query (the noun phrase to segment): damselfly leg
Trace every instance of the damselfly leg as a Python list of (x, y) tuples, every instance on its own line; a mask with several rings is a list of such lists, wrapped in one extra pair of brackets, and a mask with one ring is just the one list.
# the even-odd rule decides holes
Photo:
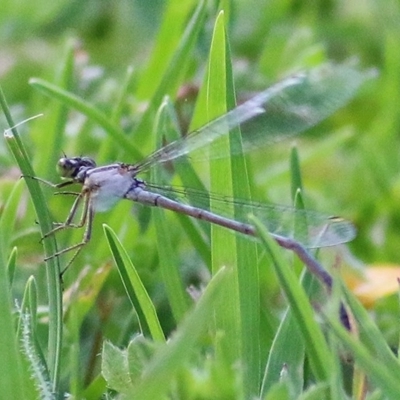
[[(76, 197), (65, 222), (60, 223), (56, 222), (53, 222), (54, 228), (43, 235), (41, 241), (51, 236), (60, 231), (71, 228), (79, 228), (86, 227), (81, 242), (74, 244), (44, 258), (45, 261), (69, 252), (76, 250), (71, 258), (61, 272), (61, 277), (76, 258), (85, 244), (89, 242), (91, 237), (94, 214), (92, 203), (89, 191), (82, 190), (79, 194), (79, 192), (66, 191), (58, 192), (54, 194), (64, 194), (77, 196)], [(73, 181), (67, 181), (55, 184), (43, 179), (35, 177), (30, 177), (48, 186), (59, 189), (74, 183)], [(74, 223), (78, 211), (81, 204), (82, 204), (82, 211), (78, 222)]]

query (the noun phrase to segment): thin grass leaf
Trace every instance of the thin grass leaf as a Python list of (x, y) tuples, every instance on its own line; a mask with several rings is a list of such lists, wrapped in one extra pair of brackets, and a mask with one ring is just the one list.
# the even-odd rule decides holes
[(305, 354), (305, 346), (303, 337), (296, 320), (289, 307), (280, 323), (269, 352), (268, 359), (262, 382), (260, 397), (262, 398), (268, 394), (270, 388), (280, 380), (282, 368), (286, 365), (288, 366), (288, 383), (291, 388), (292, 395), (299, 395), (302, 391), (304, 383), (304, 373), (303, 369)]
[[(238, 235), (236, 237), (237, 253), (238, 301), (239, 299), (240, 318), (241, 362), (243, 366), (242, 382), (243, 388), (243, 396), (249, 398), (258, 393), (261, 383), (261, 364), (262, 356), (261, 352), (260, 321), (261, 307), (260, 296), (259, 263), (257, 247), (255, 242)], [(250, 180), (247, 163), (244, 154), (240, 152), (232, 158), (232, 187), (234, 197), (238, 199), (242, 198), (251, 199)], [(232, 69), (230, 45), (225, 31), (226, 39), (227, 102), (229, 109), (236, 104), (233, 73)], [(233, 132), (230, 138), (232, 146), (232, 137), (236, 137), (234, 147), (241, 147), (240, 136)], [(236, 207), (233, 215), (238, 216), (240, 212)], [(237, 127), (235, 131), (241, 131)]]
[[(212, 273), (215, 274), (223, 265), (234, 269), (234, 284), (225, 292), (226, 298), (222, 299), (222, 303), (216, 304), (214, 314), (216, 329), (224, 332), (223, 339), (217, 342), (217, 354), (222, 365), (230, 365), (241, 359), (241, 343), (239, 303), (237, 279), (237, 250), (236, 237), (220, 227), (211, 225), (211, 258)], [(212, 120), (219, 115), (225, 114), (228, 108), (227, 99), (230, 88), (228, 81), (227, 68), (228, 59), (226, 38), (224, 13), (220, 11), (215, 22), (209, 55), (207, 76), (205, 81), (206, 87), (204, 109), (207, 120)], [(214, 145), (210, 150), (209, 172), (210, 178), (210, 192), (222, 191), (228, 196), (233, 197), (232, 166), (230, 157), (223, 159), (213, 159)], [(231, 153), (229, 149), (230, 143), (228, 135), (224, 135), (215, 143), (227, 149), (227, 154)], [(226, 216), (234, 218), (234, 208), (227, 205)], [(215, 202), (210, 198), (210, 211), (215, 210)]]
[[(264, 374), (261, 390), (261, 395), (265, 395), (268, 391), (269, 387), (280, 379), (280, 373), (283, 365), (288, 365), (287, 377), (291, 390), (291, 394), (296, 397), (302, 393), (304, 384), (304, 373), (305, 345), (302, 333), (299, 329), (296, 318), (289, 306), (287, 311), (282, 319), (272, 344)], [(290, 163), (292, 195), (293, 202), (298, 209), (304, 209), (304, 204), (301, 193), (302, 187), (302, 180), (299, 159), (296, 147), (293, 147), (291, 152)], [(309, 297), (313, 291), (313, 283), (314, 279), (308, 271), (304, 269), (304, 264), (297, 257), (293, 257), (293, 266), (290, 266), (300, 278), (301, 284)], [(308, 226), (306, 222), (296, 218), (294, 222), (294, 231), (297, 232), (299, 228)], [(299, 272), (303, 270), (302, 274)]]
[[(259, 387), (260, 349), (259, 337), (257, 333), (259, 329), (259, 305), (257, 257), (254, 243), (243, 238), (231, 234), (216, 227), (211, 226), (212, 238), (212, 258), (213, 272), (223, 265), (235, 266), (238, 284), (231, 288), (232, 292), (227, 297), (216, 316), (218, 326), (227, 333), (220, 345), (224, 354), (230, 354), (224, 362), (230, 363), (237, 359), (243, 364), (241, 382), (245, 397), (249, 397), (257, 393)], [(207, 78), (207, 87), (201, 91), (195, 113), (195, 122), (196, 126), (222, 114), (235, 106), (235, 97), (230, 59), (229, 45), (226, 38), (224, 12), (218, 15), (215, 25), (210, 52)], [(242, 198), (251, 198), (249, 188), (246, 165), (243, 157), (239, 154), (234, 157), (228, 157), (223, 160), (213, 158), (212, 152), (214, 148), (220, 148), (222, 143), (227, 150), (231, 145), (231, 141), (236, 138), (234, 145), (237, 150), (241, 146), (239, 133), (235, 132), (231, 137), (227, 135), (219, 141), (217, 145), (211, 149), (209, 169), (210, 173), (210, 192), (222, 192), (228, 196)], [(224, 211), (234, 219), (236, 210), (233, 208)], [(202, 121), (196, 120), (196, 115), (203, 115)], [(211, 199), (210, 206), (211, 211), (215, 206)], [(231, 154), (228, 149), (225, 154)], [(204, 120), (205, 114), (208, 120)]]
[[(51, 258), (46, 264), (47, 282), (47, 286), (49, 301), (49, 329), (48, 352), (48, 367), (52, 382), (52, 390), (57, 393), (58, 389), (60, 368), (60, 359), (62, 343), (62, 307), (60, 273), (60, 267), (57, 258)], [(3, 91), (0, 86), (0, 103), (10, 128), (5, 135), (6, 141), (23, 175), (27, 177), (36, 176), (31, 165), (26, 150), (16, 128), (11, 128), (15, 126), (10, 113)], [(42, 235), (50, 231), (52, 227), (51, 219), (49, 215), (44, 197), (39, 184), (36, 180), (26, 178), (26, 182), (35, 209)], [(55, 238), (52, 237), (44, 241), (45, 254), (49, 256), (55, 253), (57, 249)]]
[(333, 359), (322, 332), (314, 317), (314, 313), (304, 290), (300, 285), (294, 273), (283, 259), (281, 254), (281, 250), (264, 227), (255, 217), (251, 218), (255, 225), (265, 249), (272, 259), (282, 289), (285, 294), (304, 340), (306, 346), (306, 350), (313, 374), (318, 381), (325, 381), (329, 376)]
[(156, 313), (155, 308), (137, 272), (124, 248), (111, 228), (106, 225), (103, 225), (104, 232), (110, 247), (114, 260), (116, 264), (129, 299), (137, 314), (142, 332), (145, 336), (150, 337), (157, 341), (166, 341)]
[[(159, 260), (159, 266), (163, 279), (170, 305), (176, 322), (180, 321), (187, 311), (189, 305), (188, 296), (183, 289), (183, 285), (179, 270), (179, 262), (170, 239), (168, 224), (163, 211), (157, 207), (153, 207), (152, 214), (155, 225), (158, 248)], [(157, 113), (154, 131), (155, 131), (156, 143), (157, 148), (161, 146), (166, 125), (169, 124), (169, 115), (164, 102)], [(151, 179), (155, 182), (162, 182), (160, 168), (153, 168)]]

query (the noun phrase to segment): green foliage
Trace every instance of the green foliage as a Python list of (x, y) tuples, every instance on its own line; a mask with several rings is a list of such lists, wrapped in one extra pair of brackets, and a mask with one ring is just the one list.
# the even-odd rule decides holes
[[(44, 115), (5, 132), (5, 138), (0, 144), (0, 315), (2, 323), (0, 353), (7, 362), (0, 366), (0, 385), (3, 398), (61, 398), (66, 392), (75, 398), (194, 399), (290, 399), (397, 398), (399, 393), (398, 330), (399, 303), (395, 295), (375, 303), (375, 313), (369, 313), (343, 283), (335, 267), (354, 269), (360, 264), (398, 263), (400, 232), (398, 137), (400, 5), (396, 2), (319, 0), (315, 2), (240, 0), (233, 2), (158, 0), (142, 2), (16, 1), (4, 0), (0, 17), (0, 68), (1, 102), (0, 127), (2, 131), (40, 112)], [(203, 124), (284, 77), (330, 62), (337, 65), (338, 82), (322, 87), (317, 101), (329, 101), (327, 119), (298, 137), (295, 151), (290, 141), (248, 155), (238, 154), (241, 144), (228, 135), (217, 145), (231, 150), (232, 156), (207, 162), (192, 162), (202, 157), (199, 153), (151, 172), (154, 179), (165, 184), (211, 190), (230, 197), (262, 200), (314, 209), (353, 220), (358, 230), (357, 238), (345, 248), (321, 249), (317, 259), (335, 278), (329, 294), (290, 252), (278, 247), (258, 221), (261, 244), (191, 218), (122, 201), (107, 213), (96, 215), (91, 239), (60, 281), (59, 272), (71, 257), (67, 254), (44, 263), (43, 258), (82, 240), (82, 230), (72, 228), (41, 242), (40, 238), (68, 215), (74, 196), (54, 193), (32, 177), (58, 182), (54, 165), (63, 154), (92, 156), (100, 165), (117, 161), (134, 163), (158, 147)], [(337, 315), (342, 300), (358, 327), (351, 334), (343, 328)], [(362, 72), (376, 68), (380, 75), (355, 91), (368, 75)], [(347, 105), (330, 116), (338, 106), (330, 101), (338, 97)], [(268, 121), (268, 129), (279, 127), (278, 119)], [(219, 208), (212, 198), (203, 199), (213, 209)], [(238, 213), (233, 206), (225, 215)]]

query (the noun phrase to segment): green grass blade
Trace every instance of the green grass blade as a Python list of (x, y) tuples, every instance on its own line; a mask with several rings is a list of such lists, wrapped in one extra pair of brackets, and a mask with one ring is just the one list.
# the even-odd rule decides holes
[[(288, 369), (286, 378), (291, 388), (292, 395), (298, 396), (302, 393), (304, 384), (304, 373), (305, 345), (302, 333), (299, 329), (295, 316), (289, 306), (280, 324), (273, 341), (264, 373), (261, 394), (264, 395), (268, 392), (269, 387), (279, 381), (283, 364), (291, 365)], [(300, 209), (304, 209), (304, 205), (301, 194), (302, 186), (302, 180), (298, 153), (296, 147), (292, 147), (290, 162), (292, 197), (295, 206)], [(312, 293), (314, 279), (306, 269), (301, 276), (301, 282), (308, 296)], [(304, 269), (304, 265), (297, 257), (293, 257), (293, 266), (289, 267), (294, 269), (296, 275), (300, 276), (300, 271)], [(296, 219), (294, 222), (294, 229), (297, 229)], [(304, 223), (300, 222), (300, 226), (304, 227)]]
[[(179, 269), (179, 263), (172, 243), (170, 237), (168, 224), (165, 217), (164, 211), (156, 207), (152, 207), (152, 214), (155, 226), (158, 247), (159, 265), (169, 301), (176, 323), (182, 319), (188, 308), (189, 304), (187, 293), (184, 291)], [(160, 147), (163, 139), (163, 133), (169, 121), (169, 114), (164, 102), (158, 111), (155, 123), (156, 147)], [(155, 182), (162, 182), (160, 168), (152, 169), (151, 179)]]
[(104, 231), (113, 256), (129, 299), (131, 302), (138, 316), (142, 332), (146, 336), (158, 341), (164, 341), (165, 338), (162, 330), (153, 304), (137, 272), (124, 248), (111, 228), (106, 225), (103, 225)]
[[(222, 265), (228, 265), (235, 266), (236, 284), (221, 308), (221, 320), (228, 332), (225, 345), (230, 349), (232, 360), (236, 358), (240, 360), (242, 367), (241, 383), (243, 388), (243, 394), (246, 398), (256, 394), (260, 386), (260, 348), (259, 335), (260, 323), (259, 319), (260, 313), (258, 269), (256, 248), (254, 243), (242, 237), (236, 236), (218, 227), (212, 227), (212, 245), (213, 271), (217, 270)], [(207, 88), (207, 115), (209, 120), (224, 113), (235, 106), (235, 96), (230, 58), (230, 49), (226, 37), (224, 13), (220, 12), (216, 20), (210, 53)], [(239, 154), (233, 157), (222, 160), (210, 160), (210, 190), (238, 198), (251, 198), (245, 158)], [(231, 138), (228, 134), (225, 138), (220, 139), (228, 149), (231, 145)], [(235, 217), (235, 209), (225, 210), (231, 213), (231, 218)], [(237, 149), (241, 144), (238, 140), (233, 144)], [(240, 138), (237, 131), (233, 137)], [(225, 317), (230, 316), (232, 321)], [(211, 200), (211, 210), (213, 205)]]
[[(60, 268), (57, 258), (52, 258), (46, 263), (47, 281), (47, 286), (49, 301), (49, 329), (48, 352), (48, 365), (54, 392), (58, 391), (60, 368), (60, 363), (62, 336), (62, 306), (60, 274)], [(52, 229), (51, 220), (47, 208), (45, 200), (38, 181), (32, 179), (26, 178), (26, 182), (35, 209), (42, 235), (46, 233)], [(24, 146), (16, 128), (12, 128), (5, 133), (5, 137), (10, 150), (14, 157), (23, 175), (28, 177), (35, 175)], [(8, 108), (4, 94), (0, 87), (0, 104), (6, 117), (10, 128), (15, 126)], [(56, 252), (56, 240), (52, 237), (43, 241), (46, 256), (50, 256)]]
[(269, 352), (268, 361), (264, 373), (261, 389), (261, 397), (265, 396), (273, 385), (280, 381), (281, 377), (282, 369), (285, 365), (290, 365), (288, 372), (288, 379), (292, 389), (292, 393), (297, 394), (301, 393), (304, 382), (304, 372), (303, 372), (305, 353), (305, 346), (303, 337), (297, 324), (296, 319), (289, 307), (280, 324)]
[(314, 316), (314, 312), (304, 290), (300, 285), (293, 271), (282, 258), (281, 250), (261, 223), (254, 217), (252, 219), (256, 227), (265, 249), (272, 259), (281, 287), (285, 294), (304, 340), (309, 361), (314, 375), (317, 380), (324, 381), (329, 377), (332, 361), (331, 354), (323, 335), (321, 329), (316, 322)]
[[(239, 235), (236, 237), (238, 270), (237, 268), (238, 280), (238, 290), (240, 313), (241, 360), (243, 367), (243, 393), (245, 397), (250, 397), (259, 391), (260, 386), (261, 368), (260, 318), (261, 311), (260, 294), (259, 267), (257, 247), (255, 242)], [(245, 157), (240, 153), (232, 157), (232, 172), (233, 194), (235, 198), (242, 199), (251, 199), (250, 181)], [(227, 42), (227, 80), (228, 88), (227, 93), (229, 109), (236, 104), (235, 95), (229, 42)], [(234, 143), (237, 149), (238, 143)]]
[[(211, 225), (211, 256), (212, 274), (216, 273), (223, 265), (234, 269), (234, 283), (225, 294), (226, 298), (222, 299), (222, 303), (216, 304), (215, 313), (216, 329), (224, 332), (223, 340), (219, 341), (217, 345), (217, 354), (222, 364), (229, 365), (240, 360), (241, 350), (240, 320), (237, 275), (237, 249), (235, 235), (220, 227)], [(220, 12), (215, 22), (208, 63), (208, 70), (206, 79), (205, 108), (204, 116), (209, 120), (225, 113), (228, 109), (227, 100), (227, 67), (228, 59), (225, 32), (225, 21), (223, 12)], [(233, 198), (232, 167), (230, 158), (222, 159), (213, 159), (212, 153), (213, 147), (211, 147), (210, 152), (209, 170), (210, 176), (210, 191), (223, 193)], [(230, 145), (228, 134), (217, 142), (228, 149)], [(228, 206), (225, 211), (227, 216), (234, 217), (234, 210)], [(210, 199), (210, 210), (213, 211), (213, 201)]]

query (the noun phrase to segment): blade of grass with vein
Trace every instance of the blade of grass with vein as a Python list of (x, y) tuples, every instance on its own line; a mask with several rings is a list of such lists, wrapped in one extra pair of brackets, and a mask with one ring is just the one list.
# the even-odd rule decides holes
[[(282, 368), (285, 364), (289, 366), (287, 373), (287, 378), (290, 385), (292, 395), (298, 396), (302, 393), (304, 385), (304, 370), (305, 344), (294, 315), (289, 306), (280, 324), (273, 341), (264, 374), (261, 390), (261, 396), (266, 395), (269, 387), (279, 381)], [(291, 151), (290, 163), (291, 177), (292, 198), (294, 203), (299, 208), (304, 208), (301, 194), (302, 184), (298, 153), (295, 147)], [(305, 270), (300, 279), (302, 284), (308, 295), (310, 294), (311, 282), (312, 277)], [(293, 256), (294, 271), (301, 271), (304, 267), (300, 260)], [(304, 224), (299, 225), (304, 226)]]
[(260, 397), (263, 398), (268, 394), (269, 390), (273, 385), (278, 383), (281, 379), (282, 368), (286, 365), (288, 366), (287, 379), (290, 385), (292, 394), (298, 395), (302, 392), (304, 385), (303, 372), (305, 349), (304, 341), (294, 316), (289, 307), (282, 319), (271, 346), (262, 382)]
[[(58, 258), (52, 258), (46, 262), (47, 287), (49, 302), (49, 328), (48, 351), (48, 359), (47, 361), (54, 392), (58, 391), (60, 368), (60, 361), (62, 342), (62, 306), (60, 274), (60, 267), (58, 262)], [(51, 219), (48, 212), (45, 200), (38, 181), (27, 178), (26, 182), (35, 209), (42, 235), (48, 232), (52, 229)], [(26, 150), (16, 128), (11, 128), (5, 135), (6, 141), (23, 175), (28, 176), (36, 176), (31, 165)], [(10, 128), (15, 126), (8, 108), (4, 93), (0, 87), (0, 103)], [(54, 254), (57, 250), (55, 238), (51, 237), (43, 241), (46, 257)]]
[[(231, 363), (239, 359), (242, 364), (242, 370), (241, 382), (244, 397), (250, 397), (258, 392), (260, 385), (260, 340), (259, 335), (260, 323), (259, 318), (260, 312), (258, 271), (256, 247), (254, 243), (242, 237), (233, 235), (223, 229), (211, 227), (212, 231), (212, 259), (213, 271), (226, 264), (235, 267), (236, 285), (232, 287), (232, 292), (219, 309), (221, 321), (226, 330), (225, 344), (230, 350)], [(220, 12), (217, 18), (211, 45), (207, 86), (207, 102), (208, 110), (207, 115), (209, 119), (222, 114), (234, 106), (235, 101), (229, 44), (226, 37), (224, 12)], [(232, 197), (243, 198), (251, 198), (248, 180), (246, 163), (243, 156), (237, 155), (231, 158), (210, 161), (210, 191), (215, 192), (220, 192)], [(221, 139), (228, 148), (231, 144), (232, 138), (228, 135)], [(235, 209), (225, 211), (230, 212), (234, 219)], [(241, 143), (234, 143), (236, 149)], [(213, 205), (212, 199), (210, 205), (212, 210)]]
[[(164, 210), (157, 207), (152, 207), (152, 215), (154, 222), (156, 231), (159, 266), (163, 279), (162, 279), (166, 288), (167, 294), (174, 317), (175, 321), (180, 322), (187, 311), (189, 305), (188, 296), (184, 290), (179, 271), (179, 262), (171, 241), (168, 224), (165, 217)], [(157, 114), (154, 128), (156, 139), (156, 147), (159, 148), (162, 144), (164, 130), (169, 118), (168, 111), (163, 103)], [(151, 179), (155, 182), (162, 182), (161, 175), (161, 166), (158, 168), (153, 168)]]
[[(243, 373), (242, 377), (244, 396), (249, 398), (259, 391), (261, 381), (261, 371), (260, 316), (261, 312), (260, 295), (259, 289), (260, 285), (259, 279), (257, 246), (255, 242), (240, 235), (236, 236), (238, 270), (237, 268), (240, 318), (241, 362), (243, 366)], [(233, 194), (235, 198), (242, 198), (251, 199), (250, 183), (245, 157), (239, 154), (232, 157), (232, 172)], [(226, 53), (227, 63), (227, 94), (229, 109), (235, 105), (235, 95), (229, 42), (227, 41), (226, 45), (227, 49)], [(235, 135), (235, 137), (240, 137), (240, 135)], [(239, 143), (235, 143), (236, 148)]]
[(214, 314), (215, 304), (220, 304), (222, 298), (226, 297), (226, 291), (232, 284), (232, 272), (226, 268), (221, 268), (213, 277), (193, 310), (184, 319), (169, 342), (154, 355), (153, 359), (143, 373), (141, 382), (127, 398), (133, 398), (143, 400), (147, 399), (149, 400), (165, 398), (171, 387), (171, 381), (175, 376), (178, 369), (185, 365), (188, 359), (197, 347), (196, 345), (199, 339), (210, 326), (210, 316)]
[[(234, 283), (225, 294), (226, 298), (216, 305), (214, 315), (217, 330), (224, 332), (223, 340), (219, 341), (217, 345), (217, 356), (223, 364), (230, 365), (239, 360), (241, 347), (239, 330), (240, 325), (237, 278), (237, 250), (235, 236), (220, 227), (211, 225), (211, 257), (212, 273), (215, 274), (223, 265), (234, 269)], [(227, 110), (227, 75), (226, 66), (227, 62), (224, 20), (224, 13), (220, 12), (215, 22), (210, 50), (206, 83), (206, 112), (207, 120), (211, 120), (217, 116), (224, 114)], [(210, 152), (209, 170), (210, 176), (210, 192), (222, 192), (228, 196), (233, 197), (232, 180), (232, 167), (230, 158), (212, 160), (213, 147), (211, 145)], [(223, 143), (228, 149), (230, 144), (228, 134), (218, 140), (218, 145)], [(234, 217), (234, 210), (227, 207), (225, 215)], [(213, 211), (213, 201), (210, 199), (210, 210)]]
[(261, 240), (267, 252), (272, 258), (276, 273), (279, 279), (281, 287), (285, 294), (304, 340), (309, 361), (315, 378), (320, 381), (325, 381), (330, 375), (332, 361), (332, 356), (323, 335), (321, 329), (315, 320), (313, 310), (305, 292), (299, 283), (294, 273), (290, 267), (283, 259), (281, 254), (281, 250), (272, 238), (261, 222), (254, 217), (250, 218), (256, 227)]
[(105, 235), (107, 239), (110, 249), (119, 272), (128, 297), (136, 312), (138, 317), (142, 332), (146, 336), (158, 341), (166, 341), (156, 313), (155, 308), (139, 276), (128, 255), (117, 237), (110, 227), (103, 225)]

